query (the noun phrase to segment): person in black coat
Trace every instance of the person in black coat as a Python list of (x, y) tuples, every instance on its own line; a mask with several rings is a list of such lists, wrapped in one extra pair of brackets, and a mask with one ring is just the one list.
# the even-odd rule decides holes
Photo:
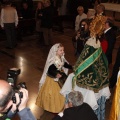
[(92, 109), (87, 103), (83, 103), (83, 98), (82, 94), (78, 91), (73, 91), (69, 93), (66, 97), (66, 101), (65, 108), (64, 112), (61, 112), (56, 116), (52, 119), (54, 120), (98, 120), (97, 116), (96, 115)]
[(25, 3), (25, 1), (22, 5), (21, 13), (21, 17), (24, 19), (29, 19), (33, 18), (33, 13), (29, 7), (28, 8), (28, 3)]
[(33, 0), (22, 0), (22, 4), (25, 3), (29, 4), (28, 5), (28, 8), (32, 10), (33, 10)]
[(84, 19), (82, 20), (81, 21), (79, 27), (79, 29), (75, 35), (74, 35), (72, 39), (73, 45), (75, 48), (75, 55), (80, 55), (88, 38), (90, 37), (89, 24), (89, 19)]
[(112, 54), (115, 42), (116, 42), (116, 37), (115, 30), (111, 27), (113, 27), (113, 22), (109, 17), (106, 21), (105, 26), (105, 32), (104, 30), (105, 37), (108, 43), (108, 47), (106, 52), (106, 56), (108, 60), (108, 63), (111, 64), (112, 62)]
[(120, 64), (120, 46), (119, 46), (117, 54), (115, 63), (113, 67), (112, 76), (110, 78), (110, 83), (109, 87), (112, 88), (114, 87), (117, 81), (117, 75), (119, 70)]
[(53, 19), (53, 7), (51, 5), (50, 1), (45, 1), (44, 3), (44, 7), (45, 7), (42, 11), (43, 15), (42, 13), (41, 24), (42, 30), (44, 39), (44, 43), (46, 46), (51, 45), (52, 45), (53, 41), (52, 40), (52, 33)]

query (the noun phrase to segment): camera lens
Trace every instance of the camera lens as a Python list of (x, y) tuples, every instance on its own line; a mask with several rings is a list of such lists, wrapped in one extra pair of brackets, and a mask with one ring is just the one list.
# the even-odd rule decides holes
[(14, 87), (14, 79), (9, 77), (7, 80), (9, 84), (13, 87)]

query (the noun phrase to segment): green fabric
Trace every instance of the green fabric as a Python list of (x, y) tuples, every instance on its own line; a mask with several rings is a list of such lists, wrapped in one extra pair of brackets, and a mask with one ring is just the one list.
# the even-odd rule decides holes
[(107, 60), (105, 55), (102, 51), (101, 47), (96, 49), (94, 47), (87, 45), (85, 45), (85, 46), (75, 65), (74, 68), (74, 72), (75, 76), (73, 78), (73, 87), (75, 86), (75, 82), (79, 87), (81, 87), (89, 89), (94, 90), (94, 92), (96, 92), (103, 88), (104, 87), (106, 87), (109, 83), (108, 75), (109, 77), (108, 70), (108, 65)]

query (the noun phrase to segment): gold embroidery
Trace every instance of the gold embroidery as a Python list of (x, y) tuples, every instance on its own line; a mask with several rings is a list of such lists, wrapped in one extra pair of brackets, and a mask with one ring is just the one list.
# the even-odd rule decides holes
[[(109, 84), (107, 83), (108, 84), (104, 84), (107, 80), (108, 82), (108, 72), (106, 66), (104, 66), (104, 63), (103, 58), (102, 60), (100, 56), (94, 63), (92, 66), (89, 67), (92, 67), (92, 72), (90, 72), (86, 74), (82, 74), (82, 73), (78, 75), (77, 80), (76, 82), (78, 86), (93, 90), (96, 92), (104, 87), (105, 87)], [(99, 85), (99, 89), (97, 88)]]

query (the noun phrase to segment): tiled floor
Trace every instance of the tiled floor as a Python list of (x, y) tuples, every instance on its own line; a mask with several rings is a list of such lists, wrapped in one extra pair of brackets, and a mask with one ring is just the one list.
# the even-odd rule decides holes
[[(49, 51), (50, 47), (41, 46), (40, 43), (36, 34), (33, 35), (25, 37), (23, 37), (23, 40), (18, 42), (18, 46), (14, 49), (9, 50), (5, 48), (4, 44), (4, 40), (6, 39), (0, 39), (0, 78), (2, 79), (6, 79), (7, 77), (7, 71), (9, 68), (16, 67), (21, 69), (21, 72), (19, 76), (18, 75), (17, 83), (21, 82), (22, 81), (26, 82), (29, 93), (29, 96), (28, 107), (30, 107), (33, 113), (37, 119), (43, 120), (51, 120), (53, 116), (53, 114), (46, 112), (43, 115), (40, 119), (40, 115), (42, 114), (42, 110), (35, 105), (35, 101), (37, 96), (39, 84), (40, 77), (41, 77), (46, 59), (47, 55)], [(72, 29), (65, 29), (65, 30), (64, 34), (54, 31), (53, 34), (53, 43), (58, 43), (58, 42), (62, 43), (65, 47), (65, 55), (70, 64), (74, 65), (75, 62), (77, 58), (74, 55), (74, 49), (71, 40), (71, 38), (74, 33)], [(114, 49), (113, 56), (113, 65), (114, 63), (116, 54), (118, 47), (118, 46), (120, 43), (120, 38), (118, 38)], [(109, 112), (111, 105), (111, 101), (107, 101), (106, 104), (106, 120), (108, 120)], [(12, 120), (18, 120), (18, 117), (16, 117)], [(112, 69), (110, 69), (110, 73), (111, 71)], [(112, 68), (112, 64), (111, 67)]]

